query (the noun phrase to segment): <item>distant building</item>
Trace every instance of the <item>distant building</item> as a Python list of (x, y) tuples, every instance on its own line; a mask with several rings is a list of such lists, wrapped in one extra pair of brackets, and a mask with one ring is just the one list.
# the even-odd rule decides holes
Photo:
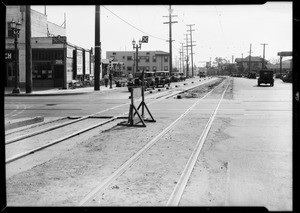
[[(93, 76), (93, 60), (92, 51), (87, 49), (82, 48), (67, 42), (65, 25), (62, 26), (49, 22), (46, 15), (31, 9), (31, 37), (32, 59), (32, 77), (33, 87), (57, 87), (68, 88), (68, 84), (75, 79), (82, 81), (91, 79)], [(14, 36), (9, 23), (13, 20), (21, 23), (21, 28), (18, 40), (18, 53), (19, 59), (18, 63), (19, 69), (19, 79), (21, 88), (25, 85), (26, 73), (25, 46), (25, 25), (26, 21), (25, 12), (25, 6), (7, 6), (6, 10), (5, 53), (6, 57), (5, 78), (6, 79), (5, 86), (14, 86), (15, 52)]]
[[(265, 66), (269, 63), (266, 59), (264, 62), (264, 59), (260, 57), (255, 56), (251, 56), (251, 61), (250, 59), (251, 67), (251, 71), (256, 72), (262, 69), (262, 65), (263, 61)], [(249, 58), (250, 56), (245, 57), (247, 58), (236, 58), (235, 61), (237, 66), (239, 70), (242, 70), (242, 72), (249, 72)]]
[[(169, 62), (170, 58), (169, 53), (162, 51), (139, 51), (138, 54), (138, 71), (143, 71), (141, 70), (150, 71), (169, 71)], [(111, 59), (115, 62), (122, 62), (120, 69), (121, 72), (126, 75), (131, 72), (131, 74), (136, 72), (135, 57), (136, 52), (134, 51), (107, 51), (106, 54), (106, 59)]]
[[(282, 61), (282, 72), (285, 73), (286, 73), (293, 70), (293, 59), (290, 59)], [(280, 73), (280, 63), (275, 63), (277, 64), (268, 64), (267, 67), (269, 69), (275, 71), (275, 73)]]

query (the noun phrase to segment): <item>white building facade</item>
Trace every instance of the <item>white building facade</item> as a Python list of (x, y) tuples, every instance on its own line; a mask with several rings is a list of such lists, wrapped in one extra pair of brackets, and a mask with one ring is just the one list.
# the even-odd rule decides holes
[[(162, 51), (139, 51), (138, 54), (138, 71), (143, 71), (141, 70), (150, 71), (169, 71), (169, 63), (170, 57), (169, 53)], [(121, 68), (122, 73), (126, 75), (131, 74), (136, 72), (136, 59), (135, 61), (136, 55), (136, 51), (107, 51), (106, 53), (106, 57), (107, 59), (111, 59), (116, 62), (123, 62), (123, 64)]]

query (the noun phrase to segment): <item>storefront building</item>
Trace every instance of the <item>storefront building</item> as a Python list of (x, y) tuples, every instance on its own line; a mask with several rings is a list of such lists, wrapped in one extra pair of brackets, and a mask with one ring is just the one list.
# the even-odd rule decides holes
[[(65, 27), (62, 27), (47, 21), (47, 16), (31, 9), (31, 25), (32, 36), (31, 40), (32, 56), (32, 77), (33, 87), (57, 87), (67, 89), (72, 80), (84, 81), (93, 79), (92, 62), (92, 50), (82, 48), (67, 42), (66, 31)], [(19, 60), (17, 62), (19, 70), (19, 75), (20, 87), (25, 87), (25, 81), (26, 66), (25, 55), (25, 22), (24, 7), (20, 6), (7, 6), (6, 24), (6, 41), (5, 60), (6, 64), (4, 72), (5, 80), (5, 86), (10, 87), (14, 86), (15, 54), (16, 56), (15, 49), (14, 39), (9, 26), (9, 24), (12, 20), (21, 22), (21, 28), (18, 40), (17, 52)]]

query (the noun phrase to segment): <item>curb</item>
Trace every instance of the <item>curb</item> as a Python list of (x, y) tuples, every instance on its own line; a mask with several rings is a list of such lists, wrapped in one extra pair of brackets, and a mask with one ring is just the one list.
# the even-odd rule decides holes
[(92, 92), (78, 92), (76, 93), (57, 93), (41, 94), (5, 94), (5, 96), (55, 96), (70, 95), (78, 95), (83, 94), (90, 93)]
[(113, 89), (101, 91), (101, 89), (98, 91), (93, 91), (95, 90), (91, 91), (81, 92), (80, 91), (76, 92), (65, 92), (59, 93), (61, 92), (45, 93), (31, 93), (15, 94), (11, 93), (3, 95), (6, 96), (57, 96), (74, 95), (78, 95), (91, 93), (96, 92), (102, 93), (111, 91), (117, 89), (115, 88), (111, 88)]

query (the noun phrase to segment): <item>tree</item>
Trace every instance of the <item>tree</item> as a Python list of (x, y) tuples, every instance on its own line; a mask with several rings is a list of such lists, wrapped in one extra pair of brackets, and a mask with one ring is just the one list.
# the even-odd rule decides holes
[(228, 63), (226, 59), (220, 57), (216, 57), (214, 62), (212, 63), (215, 64), (217, 66), (218, 70), (217, 73), (218, 71), (217, 75), (221, 74), (223, 67), (226, 63)]
[(226, 64), (225, 67), (224, 71), (225, 73), (224, 74), (230, 75), (237, 72), (238, 69), (237, 68), (235, 64)]

